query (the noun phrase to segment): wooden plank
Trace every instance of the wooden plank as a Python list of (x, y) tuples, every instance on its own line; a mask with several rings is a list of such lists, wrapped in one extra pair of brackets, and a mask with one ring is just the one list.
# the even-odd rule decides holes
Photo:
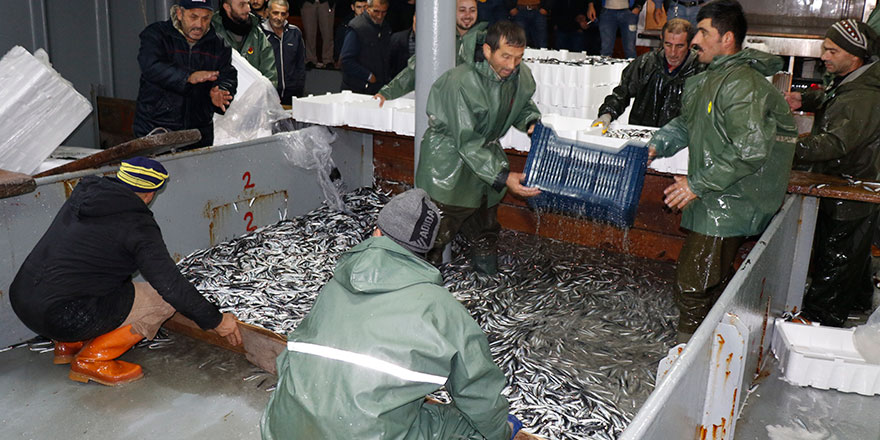
[(12, 197), (33, 192), (36, 188), (36, 182), (32, 177), (25, 174), (0, 169), (0, 199), (5, 198)]
[(790, 193), (821, 197), (876, 203), (880, 203), (880, 191), (875, 192), (868, 188), (880, 189), (880, 183), (867, 181), (857, 184), (841, 177), (801, 171), (792, 171), (790, 178), (788, 189)]
[(146, 156), (160, 154), (175, 148), (193, 144), (201, 139), (201, 135), (197, 129), (190, 129), (147, 136), (132, 140), (92, 155), (43, 172), (33, 177), (43, 177), (87, 169), (96, 168), (106, 165), (119, 162), (125, 159), (136, 156)]

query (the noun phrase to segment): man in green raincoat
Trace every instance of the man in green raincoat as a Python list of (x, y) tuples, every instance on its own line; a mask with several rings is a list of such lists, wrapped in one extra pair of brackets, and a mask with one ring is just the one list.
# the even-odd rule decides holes
[(425, 190), (442, 212), (440, 230), (433, 249), (428, 253), (428, 260), (437, 265), (441, 263), (443, 249), (460, 230), (471, 241), (471, 262), (476, 271), (487, 274), (497, 273), (497, 245), (500, 226), (497, 220), (497, 206), (508, 189), (516, 196), (533, 197), (540, 193), (539, 189), (522, 186), (523, 174), (510, 171), (507, 157), (498, 140), (512, 126), (531, 135), (534, 125), (540, 118), (540, 113), (531, 98), (535, 90), (535, 82), (528, 67), (521, 62), (526, 42), (525, 32), (519, 26), (507, 21), (500, 21), (490, 26), (482, 42), (483, 33), (469, 33), (462, 39), (461, 54), (468, 48), (475, 49), (459, 66), (443, 74), (432, 86), (427, 103), (429, 125), (422, 140), (415, 182), (417, 187)]
[[(380, 211), (374, 235), (341, 256), (332, 280), (323, 288), (309, 314), (288, 337), (287, 349), (277, 359), (278, 383), (260, 423), (263, 440), (326, 439), (388, 440), (470, 439), (511, 440), (522, 423), (508, 415), (508, 402), (501, 392), (507, 380), (491, 359), (487, 338), (465, 308), (443, 287), (440, 272), (421, 258), (435, 241), (441, 215), (424, 191), (414, 188), (395, 197)], [(448, 405), (428, 403), (424, 397), (444, 386), (454, 401)]]
[[(826, 89), (787, 94), (787, 99), (792, 109), (814, 112), (815, 118), (810, 135), (798, 139), (795, 154), (796, 163), (818, 173), (875, 181), (880, 179), (880, 66), (874, 53), (875, 33), (866, 24), (847, 18), (832, 25), (826, 33), (821, 58), (833, 79)], [(870, 310), (872, 306), (871, 260), (870, 249), (877, 209), (877, 204), (836, 199), (821, 199), (813, 248), (814, 261), (810, 288), (805, 294), (803, 311), (805, 316), (824, 325), (843, 326), (851, 310)]]
[(751, 49), (741, 49), (748, 25), (741, 6), (734, 0), (720, 0), (708, 4), (699, 11), (697, 33), (693, 40), (700, 61), (709, 64), (706, 71), (686, 80), (681, 115), (657, 131), (649, 144), (649, 156), (668, 157), (689, 146), (688, 176), (676, 176), (674, 184), (665, 189), (665, 202), (670, 208), (683, 210), (681, 227), (689, 231), (679, 257), (676, 273), (676, 301), (680, 311), (679, 342), (686, 342), (702, 321), (732, 276), (732, 263), (738, 249), (746, 237), (760, 234), (780, 207), (786, 191), (797, 132), (793, 117), (783, 96), (765, 77), (779, 71), (783, 65), (779, 57)]
[(220, 8), (214, 13), (211, 24), (218, 36), (222, 38), (264, 76), (277, 88), (277, 75), (274, 52), (272, 47), (261, 28), (261, 22), (258, 17), (250, 12), (250, 6), (248, 0), (221, 0)]
[[(456, 32), (455, 36), (456, 52), (456, 65), (462, 64), (463, 60), (460, 56), (462, 38), (468, 33), (485, 32), (488, 25), (484, 22), (477, 22), (477, 9), (476, 0), (456, 0)], [(415, 55), (409, 59), (406, 67), (376, 94), (374, 98), (379, 99), (381, 108), (385, 101), (399, 98), (415, 90)], [(472, 46), (466, 53), (473, 54)]]

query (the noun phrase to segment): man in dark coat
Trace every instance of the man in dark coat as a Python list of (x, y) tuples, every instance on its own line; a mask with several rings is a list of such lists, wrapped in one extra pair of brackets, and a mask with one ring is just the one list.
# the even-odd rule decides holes
[(595, 120), (592, 126), (603, 126), (606, 130), (609, 125), (623, 114), (631, 99), (635, 98), (629, 118), (629, 124), (660, 127), (680, 115), (682, 94), (686, 79), (704, 70), (705, 66), (697, 60), (696, 54), (692, 53), (689, 47), (695, 31), (687, 20), (681, 19), (672, 19), (665, 24), (662, 31), (662, 48), (642, 55), (633, 60), (623, 71), (620, 83), (605, 100), (599, 111), (599, 119)]
[(305, 48), (301, 30), (287, 21), (289, 14), (289, 4), (287, 0), (270, 0), (268, 8), (269, 14), (267, 20), (263, 22), (262, 27), (274, 51), (278, 81), (277, 88), (282, 104), (290, 105), (293, 97), (299, 97), (303, 95), (305, 84)]
[[(795, 164), (819, 173), (873, 181), (880, 179), (880, 68), (874, 55), (875, 33), (865, 24), (849, 19), (836, 22), (826, 33), (822, 56), (827, 72), (834, 75), (832, 82), (823, 90), (813, 90), (802, 93), (790, 93), (786, 97), (792, 110), (814, 111), (815, 117), (810, 135), (798, 139), (795, 152)], [(818, 321), (824, 325), (843, 326), (851, 310), (871, 310), (873, 287), (871, 283), (870, 260), (871, 237), (876, 219), (877, 205), (871, 203), (833, 199), (821, 199), (813, 250), (812, 284), (805, 295), (803, 311), (807, 318)]]
[(231, 64), (231, 48), (209, 27), (213, 8), (208, 0), (181, 0), (179, 4), (172, 7), (170, 20), (151, 24), (140, 35), (141, 43), (138, 59), (141, 70), (140, 85), (133, 127), (134, 135), (141, 137), (160, 127), (170, 130), (198, 129), (202, 136), (201, 140), (190, 148), (213, 145), (213, 113), (224, 113), (236, 92), (237, 76), (235, 68)]
[(391, 37), (390, 69), (389, 74), (392, 78), (402, 71), (407, 65), (409, 58), (415, 54), (415, 36), (416, 18), (413, 16), (411, 28), (393, 33)]
[[(138, 380), (143, 374), (140, 365), (114, 360), (144, 338), (152, 339), (162, 324), (177, 310), (204, 329), (213, 329), (235, 346), (242, 342), (235, 317), (230, 313), (222, 314), (179, 272), (164, 243), (160, 229), (148, 206), (169, 177), (164, 167), (155, 160), (138, 157), (123, 161), (115, 177), (88, 176), (83, 178), (63, 205), (49, 228), (22, 264), (10, 288), (10, 300), (13, 310), (26, 326), (42, 336), (55, 340), (55, 364), (71, 363), (69, 378), (81, 382), (93, 381), (110, 386)], [(132, 275), (138, 271), (148, 282), (132, 282)]]
[(391, 28), (385, 20), (389, 7), (388, 0), (368, 0), (366, 12), (354, 18), (349, 24), (350, 29), (345, 38), (343, 48), (340, 56), (342, 65), (342, 89), (372, 95), (376, 94), (380, 88), (390, 81), (393, 77), (389, 73)]

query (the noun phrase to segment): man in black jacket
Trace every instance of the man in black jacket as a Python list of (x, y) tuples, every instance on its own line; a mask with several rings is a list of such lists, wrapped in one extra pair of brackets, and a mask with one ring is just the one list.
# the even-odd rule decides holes
[(270, 0), (268, 8), (269, 13), (268, 20), (263, 22), (262, 28), (274, 50), (278, 80), (277, 88), (282, 104), (290, 105), (294, 96), (299, 97), (303, 95), (305, 83), (305, 49), (302, 34), (299, 28), (289, 23), (287, 19), (289, 15), (289, 4), (287, 0)]
[(633, 107), (629, 117), (629, 124), (656, 127), (660, 127), (680, 115), (682, 94), (686, 79), (703, 71), (705, 67), (690, 50), (690, 44), (695, 34), (694, 29), (687, 20), (677, 18), (667, 21), (662, 30), (662, 48), (643, 54), (632, 61), (623, 71), (620, 83), (605, 100), (599, 109), (599, 118), (593, 122), (593, 126), (602, 126), (606, 131), (611, 122), (621, 116), (634, 97)]
[(354, 18), (349, 24), (350, 29), (345, 38), (341, 56), (343, 78), (342, 83), (342, 90), (351, 90), (355, 92), (373, 95), (393, 77), (389, 73), (391, 28), (385, 20), (389, 6), (388, 0), (368, 0), (366, 13)]
[(390, 57), (390, 66), (389, 75), (393, 78), (405, 68), (406, 68), (409, 58), (415, 54), (415, 47), (416, 17), (413, 15), (411, 28), (393, 33), (390, 42), (391, 46)]
[[(38, 334), (56, 341), (54, 363), (59, 364), (71, 363), (69, 378), (81, 382), (93, 381), (111, 386), (138, 380), (143, 374), (140, 365), (114, 360), (144, 338), (152, 339), (162, 324), (177, 310), (204, 329), (212, 329), (236, 346), (242, 341), (234, 315), (228, 313), (222, 314), (195, 289), (179, 272), (164, 243), (160, 229), (148, 206), (168, 179), (167, 170), (155, 160), (138, 157), (122, 162), (115, 178), (88, 176), (83, 178), (63, 205), (49, 228), (22, 264), (10, 288), (10, 300), (13, 310), (26, 326)], [(148, 282), (132, 282), (132, 275), (138, 271)]]
[(153, 23), (140, 34), (141, 43), (138, 59), (141, 70), (140, 85), (133, 127), (134, 135), (141, 137), (160, 127), (170, 130), (198, 129), (202, 136), (201, 140), (188, 148), (213, 145), (213, 113), (224, 113), (236, 92), (237, 76), (235, 68), (231, 64), (231, 48), (218, 37), (210, 26), (213, 8), (209, 0), (180, 0), (179, 4), (172, 7), (171, 20)]

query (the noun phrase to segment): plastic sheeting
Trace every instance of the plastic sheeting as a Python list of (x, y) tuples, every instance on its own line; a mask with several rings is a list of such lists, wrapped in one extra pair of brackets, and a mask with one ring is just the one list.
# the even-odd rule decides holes
[(224, 115), (214, 115), (214, 132), (215, 136), (214, 145), (222, 145), (246, 141), (271, 135), (273, 125), (276, 121), (290, 117), (280, 104), (280, 98), (275, 87), (240, 55), (233, 50), (232, 55), (232, 62), (238, 73), (238, 93)]
[(871, 314), (866, 324), (856, 327), (853, 334), (853, 341), (855, 346), (861, 355), (869, 362), (875, 364), (880, 364), (880, 307)]
[(281, 133), (277, 135), (283, 140), (286, 146), (284, 153), (287, 160), (294, 165), (305, 169), (317, 171), (318, 182), (330, 207), (340, 211), (347, 211), (336, 182), (341, 182), (338, 175), (338, 171), (331, 156), (332, 150), (331, 143), (336, 140), (336, 135), (329, 128), (322, 126), (314, 126), (292, 132)]
[(0, 168), (26, 174), (33, 174), (40, 165), (79, 125), (93, 110), (88, 100), (77, 92), (73, 86), (52, 68), (44, 51), (40, 48), (34, 56), (21, 46), (14, 46), (0, 61), (0, 115)]

